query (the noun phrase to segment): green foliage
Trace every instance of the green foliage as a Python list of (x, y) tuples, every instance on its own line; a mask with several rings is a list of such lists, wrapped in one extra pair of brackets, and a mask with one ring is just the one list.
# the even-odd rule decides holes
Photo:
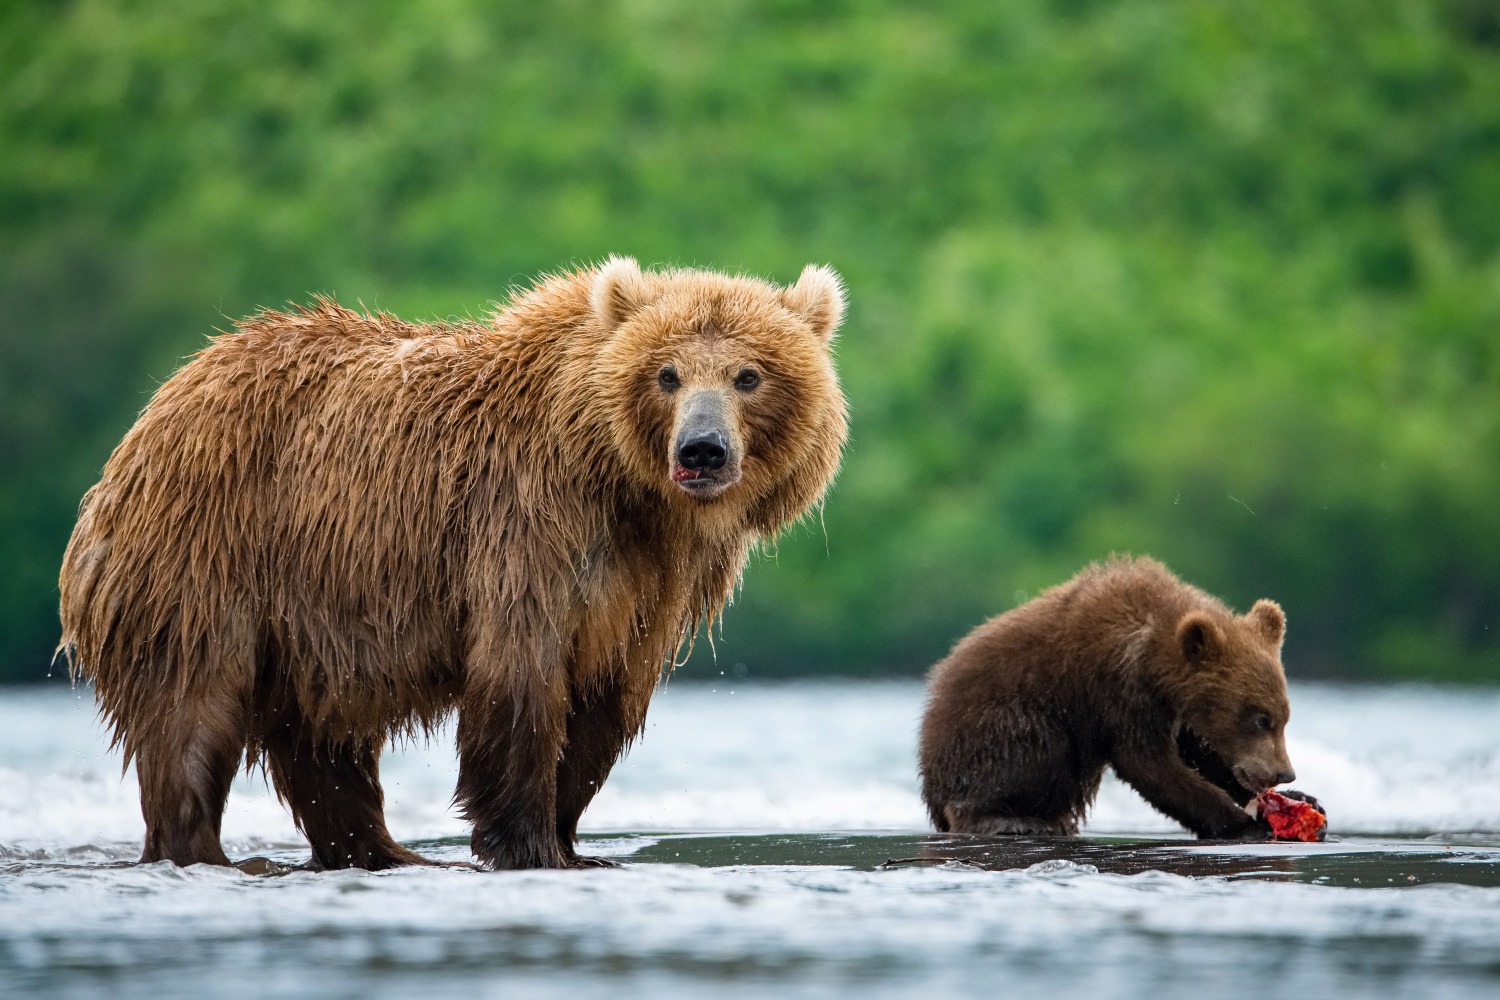
[(1038, 0), (499, 3), (445, 0), (339, 5), (320, 0), (17, 0), (0, 8), (0, 672), (38, 677), (56, 636), (54, 576), (79, 497), (153, 387), (224, 318), (322, 291), (415, 317), (475, 312), (538, 272), (615, 252), (792, 278), (806, 261), (830, 261), (848, 278), (853, 307), (839, 351), (854, 418), (845, 470), (824, 511), (753, 564), (709, 661), (702, 644), (689, 671), (748, 665), (750, 673), (919, 671), (972, 625), (1113, 551), (1149, 552), (1240, 606), (1269, 595), (1287, 605), (1293, 673), (1500, 680), (1500, 20), (1495, 0)]

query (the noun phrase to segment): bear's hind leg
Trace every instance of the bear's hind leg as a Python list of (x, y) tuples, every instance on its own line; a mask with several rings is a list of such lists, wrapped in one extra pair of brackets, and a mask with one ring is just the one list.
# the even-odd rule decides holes
[(946, 752), (927, 764), (923, 791), (936, 828), (944, 832), (987, 835), (1075, 836), (1100, 785), (1105, 762), (1088, 748), (1079, 745), (1068, 730), (1039, 713), (1015, 711), (991, 716), (985, 725), (962, 730)]
[(352, 741), (340, 744), (309, 739), (299, 719), (276, 727), (265, 739), (264, 751), (277, 794), (289, 807), (312, 848), (311, 866), (320, 870), (357, 868), (374, 871), (415, 864), (434, 863), (397, 843), (388, 833), (383, 814), (383, 792), (379, 782), (378, 761), (383, 741)]
[(1031, 836), (1075, 836), (1078, 831), (1078, 822), (1070, 816), (1047, 818), (988, 814), (972, 809), (969, 803), (948, 803), (944, 809), (944, 818), (947, 824), (947, 831), (986, 836), (1012, 835)]
[(217, 697), (206, 695), (184, 701), (134, 732), (147, 734), (139, 737), (134, 753), (141, 792), (141, 804), (147, 830), (141, 864), (169, 860), (181, 867), (201, 863), (226, 866), (230, 863), (220, 844), (221, 821), (233, 778), (240, 764), (246, 741), (244, 705), (228, 694)]

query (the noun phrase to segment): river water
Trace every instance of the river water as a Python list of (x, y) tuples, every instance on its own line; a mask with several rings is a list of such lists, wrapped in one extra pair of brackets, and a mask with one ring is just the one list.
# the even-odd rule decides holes
[[(917, 792), (914, 745), (923, 699), (919, 683), (895, 683), (671, 684), (656, 698), (647, 730), (584, 817), (585, 851), (618, 859), (620, 870), (491, 874), (454, 867), (396, 871), (256, 875), (233, 869), (134, 866), (143, 833), (132, 772), (122, 776), (85, 691), (0, 688), (0, 995), (91, 997), (664, 997), (1008, 995), (1170, 997), (1500, 995), (1500, 691), (1294, 685), (1288, 741), (1300, 788), (1323, 799), (1334, 833), (1327, 845), (1200, 845), (1110, 777), (1079, 841), (981, 841), (931, 836)], [(449, 730), (433, 742), (394, 749), (382, 764), (390, 829), (399, 838), (439, 861), (467, 861), (466, 830), (448, 804), (456, 771)], [(223, 834), (231, 858), (269, 857), (277, 871), (305, 860), (308, 850), (258, 772), (236, 782)]]

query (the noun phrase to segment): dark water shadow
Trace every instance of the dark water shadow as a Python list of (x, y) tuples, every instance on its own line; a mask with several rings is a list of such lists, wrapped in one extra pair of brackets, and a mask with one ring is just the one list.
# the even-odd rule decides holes
[(1283, 881), (1296, 881), (1297, 871), (1295, 859), (1284, 856), (1249, 856), (1201, 854), (1183, 851), (1181, 842), (1121, 841), (1087, 838), (1018, 837), (1014, 838), (933, 838), (925, 841), (918, 857), (890, 859), (879, 867), (925, 866), (956, 862), (991, 871), (1017, 870), (1057, 860), (1092, 867), (1105, 874), (1133, 875), (1154, 871), (1189, 877), (1253, 877)]
[(1129, 838), (991, 838), (898, 834), (719, 834), (713, 835), (656, 835), (620, 860), (633, 864), (688, 864), (703, 867), (754, 865), (846, 867), (861, 870), (884, 870), (958, 863), (989, 871), (1019, 870), (1055, 860), (1090, 866), (1103, 873), (1129, 876), (1153, 871), (1193, 878), (1241, 878), (1362, 888), (1383, 888), (1443, 884), (1500, 887), (1500, 851), (1492, 847), (1438, 844), (1428, 840), (1349, 840), (1324, 844), (1274, 844)]

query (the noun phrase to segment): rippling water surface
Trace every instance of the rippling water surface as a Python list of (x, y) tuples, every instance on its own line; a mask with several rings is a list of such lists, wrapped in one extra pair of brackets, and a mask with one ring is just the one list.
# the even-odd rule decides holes
[[(621, 870), (487, 874), (458, 867), (400, 871), (253, 875), (237, 870), (133, 865), (143, 833), (132, 773), (122, 777), (85, 692), (0, 689), (0, 994), (109, 997), (808, 996), (996, 995), (1040, 990), (1051, 996), (1267, 996), (1497, 996), (1500, 986), (1500, 692), (1295, 685), (1289, 745), (1302, 787), (1327, 804), (1335, 837), (1328, 845), (1205, 845), (1188, 839), (1120, 783), (1107, 780), (1084, 840), (970, 841), (928, 835), (913, 770), (920, 684), (811, 684), (670, 686), (656, 699), (647, 732), (585, 816), (586, 850), (622, 861)], [(467, 861), (465, 829), (448, 805), (456, 770), (448, 738), (391, 752), (383, 765), (392, 833), (437, 860)], [(223, 829), (232, 858), (267, 857), (278, 871), (306, 860), (307, 848), (257, 773), (237, 782)]]

